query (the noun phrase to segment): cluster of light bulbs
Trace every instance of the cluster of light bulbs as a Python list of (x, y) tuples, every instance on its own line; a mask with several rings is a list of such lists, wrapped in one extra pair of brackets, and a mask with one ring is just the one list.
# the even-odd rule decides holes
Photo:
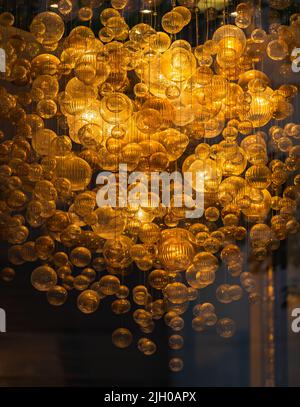
[[(224, 304), (240, 300), (246, 291), (251, 304), (259, 300), (253, 275), (248, 269), (243, 247), (249, 244), (253, 258), (258, 261), (266, 259), (290, 233), (297, 233), (299, 226), (296, 216), (299, 189), (300, 125), (287, 120), (293, 115), (297, 86), (283, 83), (278, 89), (273, 89), (270, 78), (257, 67), (265, 58), (281, 62), (281, 68), (286, 74), (292, 48), (300, 46), (300, 14), (291, 15), (290, 25), (271, 24), (269, 33), (252, 24), (258, 11), (250, 1), (237, 5), (234, 24), (223, 24), (204, 43), (192, 48), (190, 43), (175, 36), (191, 23), (194, 1), (182, 0), (161, 18), (161, 30), (144, 22), (129, 28), (123, 13), (128, 0), (111, 0), (111, 7), (102, 10), (100, 16), (102, 25), (97, 38), (90, 27), (78, 24), (66, 37), (63, 18), (73, 11), (72, 0), (62, 0), (57, 3), (57, 12), (47, 11), (35, 16), (30, 26), (31, 38), (11, 30), (15, 18), (9, 13), (0, 14), (0, 42), (6, 53), (5, 85), (0, 87), (0, 115), (5, 127), (1, 133), (0, 158), (1, 199), (0, 216), (2, 238), (9, 243), (8, 261), (17, 268), (26, 262), (34, 263), (31, 280), (35, 288), (46, 293), (49, 304), (63, 305), (72, 291), (77, 291), (77, 306), (84, 314), (94, 313), (107, 297), (112, 298), (112, 312), (119, 315), (129, 313), (135, 303), (132, 315), (142, 334), (136, 346), (145, 355), (152, 355), (158, 347), (151, 338), (156, 321), (162, 319), (173, 332), (169, 339), (169, 347), (178, 352), (183, 346), (184, 313), (193, 302), (193, 329), (199, 332), (214, 326), (221, 337), (230, 338), (236, 330), (233, 319), (217, 315), (213, 302), (202, 303), (198, 298), (198, 292), (213, 284), (220, 267), (225, 268), (229, 281), (216, 287), (216, 300)], [(179, 171), (204, 174), (205, 213), (200, 219), (185, 219), (185, 207), (97, 207), (95, 177), (101, 170), (117, 172), (120, 164), (126, 164), (129, 171), (141, 171), (147, 175), (154, 171)], [(126, 348), (133, 342), (133, 335), (125, 326), (113, 331), (112, 340), (117, 347)], [(96, 9), (86, 6), (78, 11), (80, 21), (91, 21)], [(135, 286), (131, 293), (125, 280), (137, 280), (137, 273), (142, 274), (144, 283)], [(171, 371), (181, 371), (183, 360), (176, 356), (170, 360)], [(1, 272), (2, 280), (10, 281), (16, 270), (6, 266)], [(277, 10), (286, 7), (289, 1), (269, 2)], [(175, 201), (178, 190), (174, 184), (171, 203)]]

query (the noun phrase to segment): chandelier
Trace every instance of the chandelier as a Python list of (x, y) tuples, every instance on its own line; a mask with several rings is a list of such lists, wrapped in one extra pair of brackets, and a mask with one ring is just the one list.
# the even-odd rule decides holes
[[(168, 11), (158, 20), (159, 1), (143, 1), (140, 10), (141, 22), (130, 27), (126, 21), (126, 11), (133, 2), (125, 0), (111, 0), (111, 5), (98, 11), (103, 1), (91, 1), (77, 10), (72, 0), (59, 0), (52, 9), (34, 16), (28, 33), (14, 29), (14, 16), (8, 12), (0, 14), (0, 43), (7, 59), (0, 92), (1, 137), (0, 156), (1, 197), (0, 202), (1, 239), (8, 243), (8, 265), (0, 272), (3, 281), (12, 281), (17, 268), (28, 262), (32, 264), (31, 283), (35, 289), (45, 293), (48, 303), (54, 306), (62, 306), (68, 299), (75, 300), (80, 311), (88, 315), (101, 309), (101, 301), (111, 301), (111, 311), (119, 316), (130, 312), (141, 333), (135, 344), (144, 355), (153, 355), (158, 347), (150, 335), (162, 320), (170, 329), (169, 347), (176, 352), (183, 347), (184, 313), (192, 308), (192, 327), (197, 333), (213, 328), (221, 338), (231, 338), (237, 329), (235, 323), (226, 313), (226, 304), (237, 301), (247, 294), (251, 305), (261, 300), (248, 261), (264, 262), (289, 234), (295, 234), (299, 228), (296, 214), (299, 190), (300, 125), (292, 121), (298, 87), (285, 81), (293, 65), (293, 50), (300, 46), (300, 14), (291, 15), (288, 25), (281, 25), (275, 17), (265, 32), (262, 25), (260, 1), (242, 1), (229, 11), (230, 1), (171, 1)], [(127, 205), (98, 205), (98, 192), (103, 189), (97, 181), (99, 173), (111, 174), (114, 180), (105, 191), (107, 196), (112, 188), (120, 197), (121, 183), (120, 165), (126, 165), (128, 178), (137, 171), (149, 181), (151, 174), (191, 173), (190, 194), (183, 191), (175, 180), (170, 189), (170, 206), (165, 205), (160, 193), (147, 192), (143, 204), (132, 201)], [(134, 342), (133, 333), (123, 324), (112, 333), (112, 342), (119, 348), (126, 348)], [(212, 285), (222, 267), (228, 276), (225, 283), (215, 287), (211, 302), (201, 302), (201, 291)], [(203, 210), (198, 217), (186, 217), (197, 192), (203, 196)], [(264, 70), (265, 64), (280, 72), (281, 85), (275, 88)], [(290, 0), (270, 0), (269, 4), (275, 14), (291, 5)], [(173, 373), (183, 370), (183, 360), (176, 355), (168, 362)], [(66, 35), (66, 20), (76, 12), (80, 23)], [(205, 40), (201, 43), (202, 28), (198, 22), (205, 18), (208, 29)], [(101, 27), (97, 33), (88, 22), (100, 17)], [(216, 315), (215, 301), (224, 304), (224, 315)], [(135, 179), (128, 190), (141, 187), (141, 180)], [(202, 178), (200, 189), (194, 181), (198, 173)]]

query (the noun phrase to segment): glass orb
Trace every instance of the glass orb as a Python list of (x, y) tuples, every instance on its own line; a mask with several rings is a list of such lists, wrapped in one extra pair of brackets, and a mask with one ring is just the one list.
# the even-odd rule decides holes
[(139, 83), (134, 86), (134, 92), (137, 97), (141, 97), (142, 98), (147, 96), (149, 92), (148, 86), (142, 83)]
[(193, 264), (187, 269), (186, 274), (187, 281), (190, 286), (197, 289), (204, 288), (213, 283), (215, 279), (215, 272), (213, 269), (201, 270), (201, 266), (195, 265)]
[(0, 14), (0, 25), (5, 27), (9, 27), (14, 25), (15, 19), (13, 15), (9, 12), (4, 12)]
[(157, 290), (161, 290), (165, 288), (168, 283), (169, 279), (168, 278), (168, 273), (164, 270), (157, 269), (152, 271), (151, 272), (148, 277), (148, 281), (151, 287), (155, 288)]
[(92, 268), (91, 267), (83, 269), (81, 274), (86, 277), (89, 281), (89, 283), (93, 282), (96, 278), (97, 274), (95, 270)]
[(70, 260), (74, 266), (75, 265), (77, 267), (81, 267), (79, 268), (85, 267), (91, 262), (91, 258), (92, 258), (90, 250), (84, 247), (77, 247), (73, 249), (70, 255)]
[(118, 10), (121, 10), (125, 8), (128, 2), (128, 0), (111, 0), (111, 3), (112, 7)]
[(54, 269), (46, 265), (45, 266), (41, 266), (37, 268), (32, 272), (31, 277), (31, 282), (34, 287), (35, 288), (39, 291), (47, 291), (49, 290), (57, 284), (57, 275)]
[(42, 118), (49, 119), (55, 116), (57, 112), (57, 106), (54, 100), (49, 100), (45, 99), (47, 100), (41, 100), (37, 105), (37, 112)]
[(114, 34), (113, 30), (108, 27), (105, 27), (101, 28), (98, 35), (99, 35), (99, 39), (104, 43), (108, 43), (112, 41), (114, 38)]
[(193, 307), (193, 312), (194, 316), (203, 316), (205, 317), (207, 315), (215, 312), (215, 308), (213, 304), (209, 303), (201, 303), (203, 304), (198, 304)]
[(271, 183), (271, 173), (267, 166), (260, 165), (253, 165), (253, 166), (249, 168), (246, 172), (245, 177), (246, 180), (250, 186), (259, 189), (266, 189)]
[(101, 101), (101, 105), (100, 112), (103, 119), (106, 123), (117, 125), (117, 124), (126, 122), (132, 114), (132, 103), (130, 99), (124, 94), (120, 93), (116, 93), (106, 96), (104, 96)]
[(219, 212), (218, 208), (214, 207), (210, 207), (205, 210), (205, 217), (208, 221), (213, 222), (217, 221), (219, 218)]
[(117, 293), (119, 291), (120, 287), (120, 281), (116, 276), (108, 275), (107, 276), (101, 277), (101, 279), (99, 281), (100, 285), (100, 289), (103, 294), (108, 295), (113, 295)]
[(177, 282), (179, 283), (175, 283), (169, 284), (167, 285), (164, 291), (164, 293), (169, 301), (175, 304), (181, 304), (186, 302), (188, 298), (188, 292), (187, 288), (184, 284)]
[(35, 36), (38, 42), (44, 45), (56, 43), (61, 39), (64, 33), (65, 29), (64, 23), (61, 17), (57, 14), (53, 12), (44, 12), (35, 16), (31, 23), (30, 28), (31, 33)]
[(100, 298), (96, 291), (90, 290), (85, 290), (78, 296), (77, 301), (77, 306), (80, 311), (85, 314), (89, 314), (93, 313), (98, 309), (100, 301)]
[(15, 275), (15, 270), (13, 268), (9, 267), (4, 267), (0, 272), (0, 277), (2, 281), (6, 282), (10, 282), (14, 279)]
[(171, 44), (171, 39), (168, 34), (167, 34), (163, 32), (156, 32), (158, 33), (152, 35), (149, 40), (149, 44), (152, 49), (160, 53), (166, 52), (169, 48)]
[(267, 33), (262, 29), (256, 29), (252, 31), (251, 36), (252, 40), (256, 43), (260, 44), (265, 42), (267, 38)]
[(182, 359), (178, 358), (172, 358), (169, 363), (169, 367), (172, 372), (179, 372), (183, 369), (184, 365)]
[(267, 47), (267, 55), (273, 60), (277, 61), (285, 59), (288, 53), (288, 47), (285, 41), (281, 40), (274, 40), (270, 42)]
[(238, 285), (231, 285), (228, 290), (228, 293), (232, 301), (237, 301), (241, 299), (243, 295), (243, 291), (241, 287)]
[(47, 291), (47, 299), (49, 303), (50, 304), (54, 306), (59, 306), (63, 305), (66, 301), (68, 296), (68, 292), (67, 291), (64, 287), (58, 285), (51, 288)]
[(138, 342), (138, 348), (144, 355), (149, 356), (153, 355), (156, 351), (157, 347), (155, 343), (151, 340), (147, 338), (140, 338)]
[(129, 289), (128, 287), (124, 285), (120, 285), (120, 287), (117, 293), (116, 292), (116, 297), (122, 299), (124, 299), (128, 297), (129, 293)]
[(188, 241), (180, 240), (174, 238), (170, 238), (163, 242), (160, 248), (160, 259), (164, 267), (168, 270), (179, 271), (184, 270), (191, 264), (193, 257), (194, 253), (194, 249), (192, 245)]
[(226, 304), (230, 303), (232, 300), (232, 299), (229, 292), (230, 287), (231, 286), (227, 284), (223, 284), (218, 287), (216, 292), (216, 296), (219, 302)]
[(89, 21), (91, 20), (93, 16), (93, 12), (92, 8), (88, 7), (81, 7), (78, 12), (78, 16), (79, 20), (84, 21)]
[(76, 290), (81, 291), (85, 290), (89, 287), (90, 283), (89, 279), (85, 276), (81, 274), (74, 278), (73, 285)]
[(241, 279), (241, 283), (246, 292), (251, 293), (256, 291), (256, 283), (254, 279), (252, 278), (244, 278), (243, 281)]
[(161, 70), (164, 76), (169, 80), (175, 82), (182, 82), (192, 77), (196, 70), (196, 59), (192, 53), (185, 49), (180, 47), (170, 49), (163, 54), (161, 60)]
[(67, 15), (71, 13), (73, 7), (72, 2), (71, 0), (60, 0), (58, 3), (58, 8), (59, 12), (63, 15)]
[(179, 98), (180, 94), (180, 89), (176, 86), (171, 85), (167, 87), (165, 93), (167, 98), (171, 100)]
[(121, 236), (116, 239), (108, 240), (105, 244), (103, 250), (103, 254), (106, 261), (108, 265), (115, 268), (119, 268), (123, 269), (127, 267), (132, 263), (132, 259), (130, 255), (130, 249), (133, 244), (132, 240), (126, 236)]
[(55, 132), (49, 129), (41, 129), (34, 133), (33, 132), (32, 139), (32, 146), (35, 151), (40, 155), (45, 156), (49, 156), (51, 153), (51, 146), (53, 141), (57, 136)]
[(121, 349), (123, 349), (128, 347), (131, 345), (133, 338), (132, 334), (128, 329), (124, 328), (117, 328), (112, 334), (112, 341), (115, 346)]
[(189, 24), (191, 20), (192, 14), (191, 16), (191, 11), (186, 7), (182, 6), (178, 6), (173, 8), (173, 12), (176, 12), (180, 14), (183, 18), (183, 23), (185, 26)]
[(100, 145), (103, 139), (103, 137), (101, 127), (94, 123), (90, 123), (85, 125), (81, 128), (80, 129), (78, 133), (78, 138), (80, 142), (84, 147), (89, 148), (95, 148)]
[(218, 335), (223, 338), (228, 338), (232, 337), (235, 333), (236, 329), (236, 325), (234, 321), (232, 319), (228, 318), (221, 318), (217, 323), (216, 327)]
[(192, 287), (188, 287), (188, 301), (194, 301), (198, 299), (198, 293), (197, 289), (196, 289)]
[(142, 285), (137, 285), (139, 286), (134, 287), (132, 291), (133, 299), (136, 304), (141, 305), (146, 305), (148, 298), (148, 291), (146, 287)]
[(182, 348), (184, 344), (184, 340), (182, 336), (177, 334), (176, 334), (169, 336), (169, 345), (170, 349), (177, 350), (183, 349)]
[(244, 32), (239, 28), (233, 25), (224, 25), (215, 31), (212, 39), (218, 44), (218, 52), (219, 62), (231, 62), (238, 59), (242, 54), (245, 48), (246, 44), (246, 38)]
[(271, 230), (269, 226), (265, 224), (256, 224), (251, 228), (250, 233), (250, 239), (252, 247), (266, 246), (266, 245), (270, 243), (272, 235), (272, 234)]
[(125, 314), (126, 313), (130, 311), (131, 307), (131, 305), (129, 301), (125, 299), (118, 299), (114, 301), (113, 302), (111, 306), (112, 312), (117, 315)]
[(161, 22), (163, 28), (166, 32), (171, 34), (175, 34), (181, 31), (185, 24), (185, 20), (183, 16), (179, 13), (175, 11), (173, 11), (166, 13), (163, 17)]
[(205, 318), (202, 316), (196, 316), (192, 321), (192, 327), (194, 331), (199, 332), (203, 332), (205, 329)]
[(184, 319), (179, 316), (175, 316), (175, 317), (171, 319), (168, 325), (172, 330), (177, 332), (182, 330), (184, 327)]

